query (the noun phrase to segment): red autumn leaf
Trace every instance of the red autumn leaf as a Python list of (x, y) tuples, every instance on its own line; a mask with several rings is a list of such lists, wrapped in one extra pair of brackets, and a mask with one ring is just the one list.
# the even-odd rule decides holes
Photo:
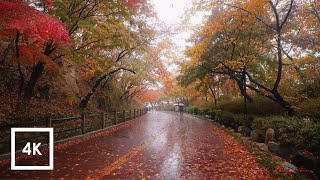
[[(20, 36), (19, 43), (30, 47), (34, 50), (29, 52), (31, 53), (37, 51), (42, 52), (45, 46), (48, 42), (52, 42), (52, 46), (56, 48), (61, 47), (68, 46), (70, 42), (70, 38), (67, 31), (64, 26), (62, 22), (47, 14), (43, 12), (39, 11), (35, 8), (28, 5), (28, 3), (20, 1), (0, 1), (0, 28), (1, 26), (0, 34), (1, 36), (11, 38), (15, 37), (18, 32)], [(48, 0), (46, 6), (51, 6), (52, 2)], [(23, 49), (26, 50), (26, 48)]]

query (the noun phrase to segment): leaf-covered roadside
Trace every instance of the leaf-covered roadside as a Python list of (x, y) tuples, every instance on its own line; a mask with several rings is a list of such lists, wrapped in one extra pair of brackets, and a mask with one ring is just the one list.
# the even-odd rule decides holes
[(285, 160), (268, 152), (265, 152), (259, 149), (255, 143), (251, 141), (247, 138), (245, 138), (238, 133), (236, 133), (232, 130), (229, 129), (222, 126), (217, 123), (213, 122), (213, 123), (225, 132), (234, 137), (234, 139), (241, 143), (248, 150), (254, 155), (257, 157), (258, 161), (262, 166), (266, 167), (274, 178), (281, 179), (313, 179), (317, 177), (311, 172), (306, 170), (300, 167), (299, 172), (298, 172), (294, 174), (282, 168), (279, 164), (280, 162), (284, 162)]

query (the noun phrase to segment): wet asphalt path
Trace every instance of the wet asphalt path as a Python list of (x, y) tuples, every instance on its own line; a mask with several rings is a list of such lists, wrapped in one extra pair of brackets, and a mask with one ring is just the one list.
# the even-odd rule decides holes
[[(98, 133), (64, 143), (55, 145), (54, 164), (54, 171), (11, 171), (9, 161), (0, 161), (0, 178), (19, 178), (46, 179), (50, 178), (59, 179), (169, 179), (251, 179), (264, 179), (269, 173), (257, 163), (257, 159), (241, 145), (229, 135), (214, 125), (208, 122), (186, 114), (182, 116), (172, 112), (158, 112), (154, 111), (136, 119)], [(47, 164), (45, 153), (43, 157), (28, 158), (22, 157), (17, 160), (18, 164)]]

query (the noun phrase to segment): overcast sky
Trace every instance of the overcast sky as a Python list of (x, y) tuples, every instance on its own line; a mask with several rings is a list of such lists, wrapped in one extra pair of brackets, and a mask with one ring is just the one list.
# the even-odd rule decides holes
[[(192, 4), (192, 0), (151, 0), (151, 1), (154, 5), (154, 10), (155, 10), (157, 14), (159, 19), (168, 26), (173, 28), (177, 28), (181, 23), (182, 17), (184, 13), (186, 8), (188, 8), (193, 5)], [(170, 38), (175, 44), (178, 48), (176, 51), (178, 51), (179, 55), (183, 57), (183, 53), (187, 44), (187, 40), (191, 34), (193, 32), (189, 29), (187, 28), (180, 32), (175, 35), (171, 35)], [(203, 15), (199, 15), (194, 17), (193, 16), (191, 23), (194, 24), (200, 23), (202, 20)], [(172, 65), (172, 66), (168, 67), (170, 71), (174, 72), (174, 71), (178, 70), (176, 66)]]
[(152, 0), (152, 1), (155, 6), (155, 10), (158, 14), (158, 17), (162, 20), (168, 24), (179, 24), (180, 22), (180, 18), (184, 12), (184, 8), (190, 6), (192, 1), (193, 0)]

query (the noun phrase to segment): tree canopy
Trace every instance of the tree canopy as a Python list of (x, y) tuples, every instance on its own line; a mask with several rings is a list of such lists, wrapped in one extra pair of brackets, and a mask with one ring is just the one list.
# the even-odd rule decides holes
[[(319, 43), (313, 40), (319, 39), (319, 20), (317, 14), (317, 10), (319, 5), (315, 0), (310, 2), (289, 0), (285, 1), (243, 1), (231, 0), (229, 1), (202, 1), (198, 2), (199, 9), (203, 9), (207, 6), (212, 9), (212, 13), (203, 26), (199, 27), (190, 40), (194, 44), (187, 49), (186, 54), (191, 58), (183, 66), (181, 80), (182, 85), (188, 85), (199, 80), (202, 81), (209, 77), (213, 79), (211, 86), (220, 78), (227, 77), (237, 84), (240, 94), (249, 101), (253, 101), (252, 94), (254, 93), (267, 98), (277, 103), (287, 110), (290, 115), (294, 110), (293, 104), (307, 96), (311, 96), (302, 89), (308, 87), (310, 83), (314, 83), (319, 84), (319, 79), (315, 80), (317, 74), (310, 67), (318, 67), (319, 61), (319, 53), (318, 49)], [(308, 43), (298, 42), (297, 39), (306, 39), (307, 35), (310, 40)]]

